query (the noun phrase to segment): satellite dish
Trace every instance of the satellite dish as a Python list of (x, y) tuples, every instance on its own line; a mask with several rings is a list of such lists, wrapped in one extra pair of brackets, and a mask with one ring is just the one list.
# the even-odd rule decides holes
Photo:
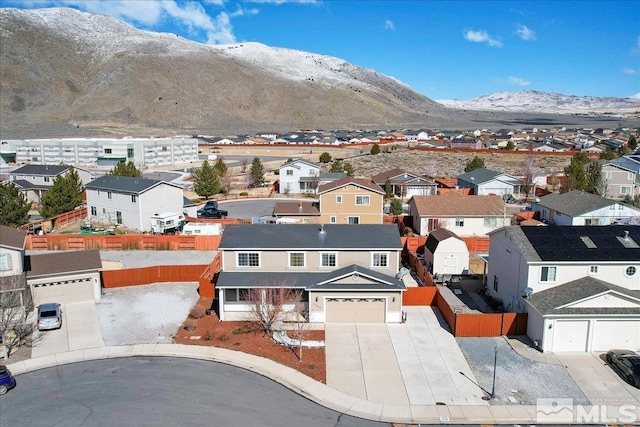
[(524, 296), (525, 298), (529, 296), (533, 293), (533, 289), (529, 287), (526, 287), (524, 290)]

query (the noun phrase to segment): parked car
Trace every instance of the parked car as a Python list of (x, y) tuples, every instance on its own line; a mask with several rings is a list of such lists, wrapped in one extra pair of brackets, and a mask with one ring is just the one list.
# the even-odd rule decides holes
[(606, 360), (609, 365), (616, 370), (633, 386), (640, 389), (640, 355), (630, 350), (609, 350), (606, 355)]
[(224, 210), (221, 210), (217, 208), (208, 208), (204, 207), (206, 208), (202, 208), (197, 211), (197, 217), (200, 218), (226, 218), (228, 215), (228, 211)]
[(38, 330), (42, 331), (43, 330), (59, 329), (62, 325), (62, 320), (60, 304), (54, 303), (48, 303), (46, 304), (42, 304), (38, 307), (37, 318), (37, 322)]
[(0, 395), (7, 393), (7, 391), (16, 386), (15, 380), (10, 371), (6, 366), (0, 366)]
[(203, 209), (218, 209), (218, 202), (214, 200), (208, 200), (203, 207)]

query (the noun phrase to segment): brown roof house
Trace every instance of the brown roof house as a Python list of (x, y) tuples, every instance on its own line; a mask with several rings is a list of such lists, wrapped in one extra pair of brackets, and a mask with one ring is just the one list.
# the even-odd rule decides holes
[(412, 218), (414, 231), (420, 235), (427, 235), (432, 231), (439, 228), (445, 228), (453, 232), (459, 237), (484, 236), (489, 232), (511, 223), (511, 214), (507, 213), (505, 204), (501, 197), (494, 195), (477, 196), (473, 195), (465, 195), (455, 192), (451, 192), (443, 195), (413, 196), (409, 202), (409, 214)]
[(386, 191), (385, 187), (388, 179), (391, 187), (391, 192), (397, 196), (410, 198), (415, 195), (431, 195), (437, 193), (437, 183), (431, 179), (416, 174), (410, 173), (402, 169), (395, 168), (376, 175), (372, 177), (372, 181)]
[(294, 223), (302, 224), (309, 223), (320, 223), (320, 213), (317, 202), (289, 201), (280, 201), (275, 203), (273, 214), (276, 223), (285, 223), (283, 224)]
[(321, 185), (317, 188), (320, 199), (320, 222), (324, 224), (383, 224), (384, 190), (378, 185), (369, 180), (346, 177), (339, 180)]

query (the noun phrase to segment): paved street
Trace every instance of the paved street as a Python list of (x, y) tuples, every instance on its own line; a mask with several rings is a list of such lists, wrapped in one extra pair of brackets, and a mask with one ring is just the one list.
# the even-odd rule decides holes
[[(487, 405), (486, 401), (482, 400), (483, 393), (478, 386), (470, 381), (477, 382), (453, 336), (441, 326), (432, 307), (405, 307), (407, 314), (407, 322), (403, 324), (327, 324), (325, 328), (326, 340), (327, 385), (347, 394), (371, 401), (392, 404), (431, 405), (442, 403), (449, 405)], [(468, 379), (459, 373), (464, 372)]]

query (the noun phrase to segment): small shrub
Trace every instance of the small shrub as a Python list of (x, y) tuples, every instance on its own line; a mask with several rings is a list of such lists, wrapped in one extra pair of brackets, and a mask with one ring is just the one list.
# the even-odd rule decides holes
[(213, 332), (211, 330), (207, 330), (204, 335), (203, 338), (205, 341), (209, 341), (213, 340), (214, 336)]
[(232, 332), (233, 335), (238, 335), (244, 333), (243, 327), (239, 326), (235, 328), (234, 328)]
[(199, 319), (203, 317), (204, 313), (203, 311), (197, 308), (193, 308), (190, 312), (189, 315), (189, 317), (195, 319)]
[(222, 342), (226, 342), (228, 339), (229, 338), (225, 335), (227, 334), (223, 334), (217, 339)]
[(195, 323), (191, 322), (187, 322), (184, 326), (183, 329), (189, 332), (195, 331), (196, 327)]
[(248, 196), (248, 192), (244, 191), (239, 194), (241, 196)]

